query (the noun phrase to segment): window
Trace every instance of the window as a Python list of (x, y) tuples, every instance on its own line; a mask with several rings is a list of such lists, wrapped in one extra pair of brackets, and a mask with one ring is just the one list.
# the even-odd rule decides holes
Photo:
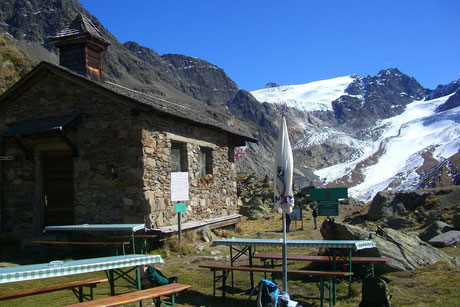
[(185, 144), (183, 143), (173, 142), (171, 145), (171, 172), (187, 172), (186, 153)]
[(201, 149), (200, 147), (200, 177), (202, 177), (208, 174), (212, 174), (212, 151), (210, 148), (206, 148), (202, 147)]

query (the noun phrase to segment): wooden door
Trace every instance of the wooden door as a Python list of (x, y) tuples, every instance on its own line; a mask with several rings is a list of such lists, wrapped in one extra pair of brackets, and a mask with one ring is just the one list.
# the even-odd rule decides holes
[(42, 154), (42, 181), (43, 185), (42, 194), (42, 216), (43, 226), (64, 225), (74, 224), (74, 167), (72, 153), (61, 151), (47, 151)]

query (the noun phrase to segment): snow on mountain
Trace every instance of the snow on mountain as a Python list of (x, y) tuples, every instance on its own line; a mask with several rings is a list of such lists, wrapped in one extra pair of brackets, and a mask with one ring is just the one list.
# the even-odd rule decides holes
[(344, 77), (340, 77), (298, 85), (290, 85), (273, 87), (252, 91), (251, 94), (259, 101), (285, 105), (298, 110), (307, 112), (312, 111), (331, 111), (332, 107), (331, 102), (337, 99), (341, 96), (345, 94), (345, 90), (354, 80), (352, 76), (346, 76)]
[(315, 171), (324, 183), (327, 183), (351, 174), (358, 164), (365, 166), (361, 169), (363, 177), (362, 182), (349, 189), (350, 196), (364, 200), (369, 200), (374, 197), (377, 192), (387, 189), (406, 190), (415, 188), (420, 177), (416, 170), (423, 165), (424, 160), (422, 156), (424, 152), (431, 151), (435, 159), (441, 161), (460, 151), (460, 107), (455, 108), (444, 112), (436, 113), (436, 108), (444, 103), (451, 96), (445, 96), (437, 99), (425, 101), (415, 101), (407, 106), (405, 111), (399, 115), (382, 121), (373, 129), (382, 131), (380, 138), (362, 149), (363, 155), (351, 161)]
[(300, 126), (303, 128), (304, 132), (303, 136), (293, 145), (293, 150), (300, 150), (308, 148), (315, 145), (319, 145), (329, 141), (330, 142), (344, 144), (352, 148), (357, 148), (361, 152), (365, 152), (367, 148), (372, 147), (371, 142), (357, 139), (352, 137), (346, 133), (326, 126), (320, 127), (314, 126), (310, 124), (306, 124), (300, 123)]

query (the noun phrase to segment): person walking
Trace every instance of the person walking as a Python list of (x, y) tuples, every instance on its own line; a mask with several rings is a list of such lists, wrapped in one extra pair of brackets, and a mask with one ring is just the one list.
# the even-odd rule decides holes
[(316, 208), (314, 207), (312, 207), (312, 214), (314, 222), (314, 229), (317, 229), (317, 218), (318, 214)]

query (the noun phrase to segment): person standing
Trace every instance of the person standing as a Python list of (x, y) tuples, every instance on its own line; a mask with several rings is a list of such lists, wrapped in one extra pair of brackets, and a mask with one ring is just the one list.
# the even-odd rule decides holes
[(286, 213), (286, 232), (289, 233), (290, 231), (291, 217), (289, 213)]
[(317, 207), (312, 207), (312, 214), (314, 222), (314, 229), (317, 229), (317, 218), (318, 214), (316, 208)]

